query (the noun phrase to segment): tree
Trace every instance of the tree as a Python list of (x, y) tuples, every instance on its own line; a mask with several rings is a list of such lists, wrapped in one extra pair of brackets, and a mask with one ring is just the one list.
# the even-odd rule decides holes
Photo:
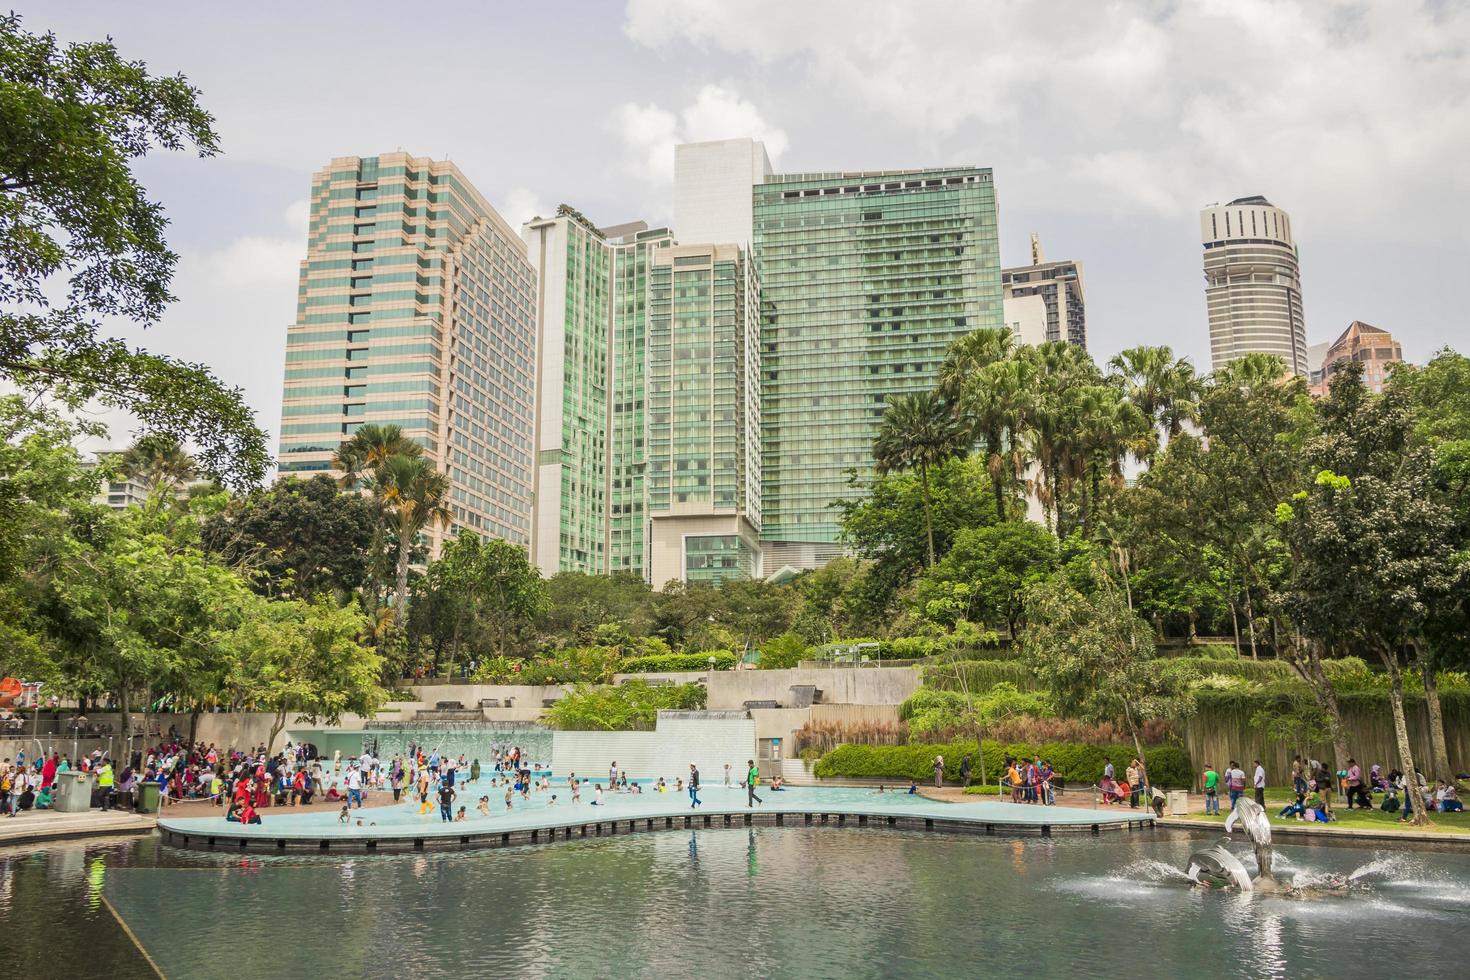
[(422, 447), (404, 435), (399, 425), (365, 423), (347, 440), (340, 444), (333, 458), (333, 467), (342, 472), (342, 487), (350, 489), (374, 477), (390, 458), (397, 456), (417, 457), (422, 454)]
[(1201, 386), (1191, 363), (1185, 358), (1175, 359), (1171, 348), (1141, 346), (1125, 350), (1110, 360), (1109, 365), (1117, 375), (1127, 397), (1149, 422), (1151, 429), (1140, 457), (1146, 465), (1151, 465), (1160, 447), (1160, 432), (1171, 440), (1183, 431), (1184, 423), (1196, 420)]
[[(1361, 365), (1351, 364), (1336, 372), (1321, 410), (1322, 433), (1309, 447), (1309, 457), (1317, 472), (1311, 483), (1279, 506), (1277, 516), (1295, 556), (1292, 581), (1282, 590), (1281, 600), (1305, 634), (1326, 645), (1355, 645), (1374, 652), (1382, 662), (1390, 680), (1390, 698), (1401, 763), (1414, 793), (1416, 769), (1404, 711), (1402, 660), (1422, 638), (1438, 604), (1458, 601), (1469, 579), (1463, 557), (1456, 554), (1455, 525), (1449, 510), (1433, 493), (1429, 454), (1410, 445), (1412, 419), (1401, 391), (1391, 388), (1381, 397), (1369, 394), (1361, 381)], [(1415, 823), (1427, 821), (1421, 799), (1414, 799)]]
[(593, 643), (597, 627), (607, 623), (621, 624), (634, 636), (647, 636), (652, 630), (654, 592), (637, 574), (618, 572), (611, 575), (596, 575), (577, 572), (560, 572), (544, 581), (549, 599), (537, 624), (543, 643), (577, 646)]
[(1044, 527), (1029, 521), (1015, 521), (959, 531), (945, 557), (917, 579), (913, 596), (917, 613), (925, 619), (951, 629), (961, 620), (994, 624), (1002, 620), (1014, 638), (1023, 613), (1024, 591), (1046, 579), (1057, 570), (1059, 555), (1057, 541)]
[(1128, 606), (1123, 594), (1105, 573), (1098, 573), (1099, 589), (1085, 596), (1059, 577), (1028, 590), (1025, 603), (1027, 625), (1019, 640), (1026, 661), (1052, 693), (1058, 713), (1094, 723), (1113, 723), (1131, 736), (1139, 760), (1147, 765), (1139, 732), (1147, 721), (1185, 718), (1195, 710), (1191, 684), (1195, 678), (1191, 669), (1167, 658), (1157, 658), (1152, 631)]
[(225, 387), (206, 367), (148, 353), (100, 334), (99, 317), (120, 316), (145, 326), (155, 323), (173, 297), (168, 292), (177, 256), (165, 245), (162, 207), (147, 199), (130, 166), (156, 146), (173, 151), (192, 146), (203, 157), (218, 150), (212, 117), (197, 103), (198, 92), (182, 77), (151, 77), (142, 63), (124, 60), (110, 41), (60, 46), (54, 36), (27, 33), (14, 13), (0, 17), (0, 376), (31, 395), (48, 395), (74, 407), (92, 399), (136, 415), (146, 433), (196, 444), (201, 468), (234, 487), (258, 484), (268, 460), (265, 438), (238, 390)]
[(402, 628), (408, 593), (408, 576), (413, 545), (419, 533), (436, 523), (447, 523), (451, 516), (446, 505), (450, 487), (449, 477), (435, 469), (430, 461), (422, 456), (390, 455), (380, 465), (373, 476), (372, 487), (374, 494), (393, 516), (397, 537), (396, 582), (393, 620), (395, 628)]
[(443, 598), (441, 610), (451, 629), (449, 667), (451, 671), (464, 639), (485, 643), (492, 656), (506, 656), (515, 637), (526, 634), (547, 606), (547, 591), (538, 570), (529, 564), (525, 550), (501, 539), (485, 539), (466, 531), (445, 545), (438, 561), (431, 564), (425, 581), (430, 592)]
[(306, 481), (291, 477), (278, 480), (272, 487), (231, 500), (224, 511), (201, 523), (202, 547), (227, 564), (252, 571), (253, 587), (263, 595), (308, 599), (327, 592), (340, 601), (366, 583), (374, 544), (374, 526), (380, 512), (371, 499), (358, 494), (341, 492), (329, 476), (319, 474)]
[(259, 600), (258, 614), (249, 617), (221, 640), (231, 659), (223, 687), (235, 706), (267, 711), (274, 715), (267, 746), (270, 751), (292, 714), (310, 723), (337, 724), (345, 712), (370, 715), (381, 705), (387, 694), (377, 685), (383, 658), (359, 641), (370, 625), (365, 617), (351, 608), (325, 603)]
[[(864, 573), (848, 582), (848, 609), (855, 620), (881, 624), (889, 618), (892, 603), (901, 589), (927, 566), (926, 514), (921, 483), (916, 474), (891, 474), (875, 478), (862, 495), (833, 504), (839, 509), (843, 539), (857, 555), (866, 560)], [(995, 521), (983, 460), (974, 458), (948, 460), (930, 474), (933, 527), (936, 553), (942, 557), (960, 529), (989, 525)], [(854, 474), (851, 483), (859, 490)]]
[(972, 436), (983, 448), (995, 503), (996, 521), (1006, 520), (1006, 501), (1021, 483), (1027, 462), (1024, 434), (1028, 419), (1034, 408), (1033, 384), (1035, 376), (1035, 363), (1028, 359), (1005, 359), (987, 364), (970, 377), (960, 390), (958, 409)]
[(911, 469), (919, 473), (927, 542), (928, 566), (936, 561), (933, 510), (930, 486), (930, 470), (962, 452), (961, 431), (948, 405), (934, 392), (920, 392), (915, 394), (897, 396), (889, 400), (872, 450), (879, 476)]
[(137, 440), (120, 456), (119, 465), (124, 473), (147, 483), (154, 491), (173, 493), (198, 475), (194, 460), (176, 439), (162, 435), (150, 435)]

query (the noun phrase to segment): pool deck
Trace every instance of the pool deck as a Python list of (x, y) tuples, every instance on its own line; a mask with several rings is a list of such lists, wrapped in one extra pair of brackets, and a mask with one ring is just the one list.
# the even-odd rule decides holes
[(464, 822), (443, 822), (436, 808), (421, 816), (415, 803), (353, 811), (350, 825), (339, 824), (336, 814), (263, 815), (262, 825), (243, 826), (217, 817), (159, 819), (158, 828), (166, 843), (189, 848), (270, 851), (362, 852), (497, 847), (668, 830), (762, 825), (885, 828), (985, 835), (1041, 835), (1146, 829), (1153, 825), (1152, 815), (1062, 807), (1045, 808), (1002, 802), (951, 804), (903, 794), (877, 794), (872, 791), (794, 788), (777, 792), (761, 787), (764, 803), (748, 809), (743, 789), (706, 786), (701, 792), (704, 804), (692, 810), (685, 793), (606, 794), (604, 804), (524, 805), (507, 813), (497, 798), (488, 817), (474, 810), (475, 788), (460, 794), (470, 813)]
[(121, 835), (142, 835), (152, 833), (156, 820), (150, 816), (115, 810), (104, 812), (100, 810), (66, 813), (49, 810), (31, 810), (14, 817), (0, 818), (0, 847), (38, 842)]

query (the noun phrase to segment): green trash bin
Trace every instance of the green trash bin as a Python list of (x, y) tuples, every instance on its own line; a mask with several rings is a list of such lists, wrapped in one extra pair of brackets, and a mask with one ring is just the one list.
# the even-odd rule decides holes
[(143, 813), (158, 813), (160, 808), (160, 786), (155, 780), (148, 780), (139, 783), (136, 790), (137, 796), (136, 812)]

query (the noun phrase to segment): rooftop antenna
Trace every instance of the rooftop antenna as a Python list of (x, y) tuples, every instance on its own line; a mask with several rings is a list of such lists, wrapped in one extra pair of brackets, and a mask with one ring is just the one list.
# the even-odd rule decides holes
[(1044, 253), (1039, 234), (1034, 232), (1030, 236), (1031, 262), (1032, 266), (1038, 266), (1044, 263)]

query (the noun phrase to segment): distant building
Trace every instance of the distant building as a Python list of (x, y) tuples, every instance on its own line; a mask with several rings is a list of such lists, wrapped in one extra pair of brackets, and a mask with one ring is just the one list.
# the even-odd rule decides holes
[(693, 243), (734, 243), (748, 251), (754, 238), (752, 199), (752, 187), (772, 175), (772, 166), (762, 142), (747, 137), (678, 145), (675, 149), (674, 227), (681, 241)]
[(1213, 369), (1217, 369), (1252, 352), (1280, 356), (1291, 372), (1306, 377), (1309, 369), (1298, 254), (1288, 213), (1258, 195), (1207, 207), (1201, 211), (1201, 237)]
[(647, 298), (649, 264), (652, 253), (673, 244), (668, 229), (649, 229), (642, 221), (599, 229), (575, 209), (562, 205), (554, 218), (532, 220), (520, 231), (538, 278), (537, 336), (539, 376), (537, 407), (535, 520), (530, 560), (548, 577), (562, 571), (648, 575), (644, 559), (647, 537), (645, 478)]
[[(281, 473), (331, 472), (336, 449), (365, 423), (397, 425), (451, 481), (452, 533), (465, 529), (527, 546), (531, 532), (537, 281), (525, 244), (453, 163), (396, 152), (373, 157), (338, 157), (312, 177), (307, 255), (300, 268), (297, 317), (287, 331), (279, 467)], [(443, 535), (437, 526), (427, 533), (436, 551)]]
[(1324, 348), (1319, 364), (1312, 371), (1310, 377), (1313, 395), (1323, 396), (1327, 394), (1331, 378), (1338, 366), (1355, 360), (1363, 365), (1363, 379), (1368, 388), (1375, 392), (1381, 392), (1387, 379), (1390, 366), (1403, 360), (1401, 346), (1387, 330), (1359, 321), (1353, 321), (1336, 340), (1329, 344), (1315, 345)]
[(1031, 238), (1031, 265), (1002, 270), (1004, 318), (1021, 343), (1033, 345), (1048, 341), (1066, 341), (1086, 349), (1086, 329), (1082, 263), (1070, 260), (1046, 262), (1039, 235), (1032, 233)]
[[(107, 506), (116, 511), (122, 511), (134, 506), (140, 506), (146, 502), (153, 489), (152, 483), (142, 478), (119, 473), (115, 477), (104, 480), (99, 477), (99, 491), (91, 500), (94, 504)], [(96, 469), (98, 463), (94, 461), (85, 464), (88, 469)]]
[(762, 488), (759, 286), (750, 257), (736, 244), (672, 246), (652, 253), (649, 265), (646, 399), (647, 439), (645, 480), (649, 523), (649, 580), (657, 589), (672, 581), (716, 581), (760, 575)]

